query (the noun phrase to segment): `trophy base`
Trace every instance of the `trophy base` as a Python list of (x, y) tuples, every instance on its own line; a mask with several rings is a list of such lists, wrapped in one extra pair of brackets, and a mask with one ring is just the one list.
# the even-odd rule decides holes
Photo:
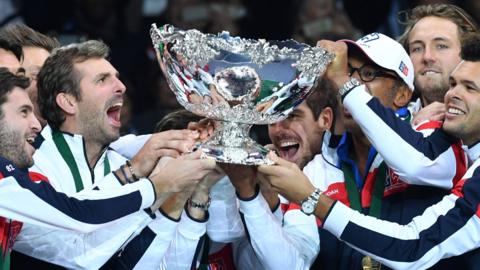
[(252, 125), (233, 122), (216, 121), (216, 129), (213, 135), (205, 142), (199, 145), (198, 149), (201, 149), (205, 158), (214, 158), (217, 162), (246, 165), (271, 165), (274, 163), (266, 157), (270, 150), (257, 143), (249, 137), (249, 131)]
[(214, 158), (217, 162), (224, 163), (236, 164), (247, 165), (271, 165), (274, 163), (265, 156), (269, 150), (259, 145), (248, 148), (227, 147), (219, 145), (218, 146), (208, 145), (202, 145), (198, 148), (201, 149), (203, 153), (203, 158)]

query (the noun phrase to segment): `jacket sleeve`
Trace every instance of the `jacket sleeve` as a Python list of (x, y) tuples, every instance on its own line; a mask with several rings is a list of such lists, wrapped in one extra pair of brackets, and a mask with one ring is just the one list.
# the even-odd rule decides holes
[(199, 253), (199, 249), (202, 245), (202, 241), (200, 241), (202, 237), (206, 232), (206, 224), (208, 220), (208, 216), (204, 221), (195, 220), (188, 215), (187, 211), (183, 211), (181, 218), (173, 239), (162, 262), (161, 269), (175, 270), (176, 269), (190, 269), (196, 257)]
[(261, 264), (267, 269), (309, 269), (319, 251), (319, 238), (318, 229), (315, 216), (308, 216), (304, 214), (297, 208), (288, 210), (284, 215), (283, 223), (273, 214), (263, 196), (259, 191), (256, 197), (248, 201), (240, 200), (240, 209), (245, 225), (247, 237), (251, 244)]
[[(146, 226), (153, 219), (144, 211), (136, 211), (115, 222), (110, 222), (108, 226), (103, 227), (91, 232), (85, 233), (76, 231), (62, 230), (25, 223), (15, 242), (14, 249), (30, 256), (72, 269), (98, 269), (108, 261), (118, 250), (123, 245), (136, 235), (135, 233)], [(119, 182), (111, 173), (104, 178), (103, 183), (111, 183), (99, 189), (99, 186), (93, 187), (97, 190), (85, 190), (74, 195), (78, 199), (82, 201), (88, 201), (92, 193), (99, 193), (103, 192), (103, 188), (109, 188), (109, 190), (115, 190), (121, 187)], [(47, 180), (43, 175), (33, 171), (29, 173), (30, 178), (26, 181)], [(121, 205), (109, 205), (109, 211), (114, 212), (118, 210), (117, 207), (125, 207)], [(31, 183), (33, 186), (46, 184), (46, 182), (39, 182), (37, 183)], [(49, 210), (42, 207), (38, 207), (38, 211)]]
[(119, 253), (114, 263), (109, 266), (114, 269), (158, 269), (173, 238), (178, 224), (178, 222), (167, 217), (160, 212), (157, 212), (157, 217), (140, 231), (134, 234), (134, 238), (121, 248)]
[(32, 182), (27, 173), (21, 172), (10, 164), (7, 164), (15, 173), (0, 180), (0, 216), (6, 217), (27, 223), (55, 228), (59, 228), (87, 233), (107, 225), (116, 220), (150, 206), (155, 200), (154, 188), (151, 182), (146, 179), (127, 185), (106, 191), (100, 190), (93, 190), (69, 197), (63, 193), (58, 192), (46, 182)]
[(446, 196), (438, 203), (426, 209), (422, 215), (416, 217), (409, 223), (405, 225), (379, 220), (375, 218), (361, 214), (347, 207), (339, 202), (335, 203), (324, 222), (324, 228), (330, 231), (337, 237), (361, 252), (369, 255), (384, 264), (394, 269), (426, 269), (433, 265), (441, 259), (462, 254), (479, 247), (480, 243), (480, 224), (478, 208), (480, 201), (480, 169), (477, 168), (471, 178), (459, 181), (452, 193)]
[[(97, 269), (109, 261), (109, 266), (120, 269), (151, 269), (158, 268), (176, 229), (177, 222), (166, 218), (158, 211), (158, 217), (148, 214), (144, 211), (138, 211), (106, 227), (87, 234), (62, 230), (58, 230), (31, 225), (26, 225), (17, 239), (15, 249), (25, 254), (51, 262), (55, 264), (74, 269)], [(109, 190), (122, 186), (113, 174), (109, 174), (95, 184), (94, 189)], [(91, 191), (83, 190), (75, 196), (86, 197)], [(119, 251), (110, 261), (109, 259)]]
[(209, 219), (207, 223), (207, 232), (210, 239), (215, 242), (226, 243), (232, 242), (245, 236), (245, 233), (238, 209), (237, 198), (235, 194), (235, 190), (228, 177), (225, 177), (212, 187), (210, 194), (211, 198), (211, 204), (208, 211), (209, 213)]
[(152, 220), (143, 210), (128, 216), (108, 226), (86, 234), (71, 231), (52, 229), (25, 223), (15, 242), (14, 249), (24, 254), (59, 265), (72, 269), (98, 269), (108, 261), (118, 250), (123, 245), (134, 236), (135, 231), (139, 228), (144, 228), (147, 222)]
[(410, 124), (399, 119), (392, 110), (383, 106), (380, 102), (365, 91), (365, 86), (363, 85), (352, 90), (343, 101), (345, 108), (347, 108), (377, 151), (381, 154), (388, 166), (398, 174), (402, 180), (410, 184), (427, 185), (450, 189), (461, 179), (466, 170), (466, 158), (459, 141), (447, 135), (439, 127), (425, 139), (421, 132), (414, 131)]
[(130, 134), (122, 136), (115, 141), (110, 144), (110, 147), (115, 150), (115, 151), (128, 159), (129, 159), (133, 158), (144, 145), (146, 142), (151, 136), (151, 134), (143, 135), (137, 135)]

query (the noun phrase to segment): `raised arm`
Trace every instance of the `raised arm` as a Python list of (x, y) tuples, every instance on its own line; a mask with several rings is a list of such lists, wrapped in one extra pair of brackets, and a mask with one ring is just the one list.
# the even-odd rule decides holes
[(156, 198), (152, 183), (146, 179), (108, 191), (94, 190), (80, 194), (79, 198), (71, 197), (56, 191), (46, 182), (35, 183), (31, 181), (27, 173), (21, 172), (10, 164), (6, 164), (12, 169), (11, 174), (0, 181), (0, 215), (6, 217), (32, 224), (77, 231), (87, 233), (104, 226), (113, 221), (150, 206)]
[[(414, 130), (409, 123), (398, 118), (392, 110), (384, 107), (380, 102), (365, 91), (365, 86), (361, 85), (346, 95), (343, 102), (372, 144), (385, 160), (389, 167), (395, 171), (405, 182), (412, 184), (436, 186), (441, 188), (450, 189), (462, 176), (466, 167), (466, 159), (459, 140), (447, 135), (439, 128), (435, 129), (432, 134), (425, 138), (422, 133)], [(438, 123), (429, 123), (431, 127), (440, 127)]]
[[(335, 201), (324, 195), (320, 195), (314, 214), (323, 221), (323, 228), (329, 231), (341, 240), (363, 253), (371, 256), (382, 263), (394, 269), (425, 269), (434, 264), (443, 258), (459, 255), (474, 249), (480, 245), (480, 220), (478, 216), (478, 206), (480, 202), (480, 196), (478, 191), (480, 187), (480, 159), (467, 172), (463, 180), (459, 181), (450, 195), (446, 196), (438, 203), (426, 209), (422, 215), (414, 218), (406, 225), (402, 225), (392, 222), (383, 221), (360, 213), (347, 207), (339, 201)], [(293, 201), (301, 201), (312, 193), (316, 189), (302, 173), (291, 164), (272, 155), (268, 157), (278, 163), (274, 166), (260, 166), (259, 170), (272, 184), (278, 191)]]

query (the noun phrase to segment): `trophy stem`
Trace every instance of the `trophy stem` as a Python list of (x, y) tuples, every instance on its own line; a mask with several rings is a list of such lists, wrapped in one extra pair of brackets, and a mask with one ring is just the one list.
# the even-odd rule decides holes
[(272, 164), (272, 162), (265, 157), (269, 150), (257, 143), (249, 137), (249, 132), (252, 126), (251, 124), (245, 124), (236, 122), (220, 121), (215, 121), (216, 130), (212, 136), (206, 141), (200, 147), (205, 155), (216, 159), (217, 162), (250, 165), (257, 165)]

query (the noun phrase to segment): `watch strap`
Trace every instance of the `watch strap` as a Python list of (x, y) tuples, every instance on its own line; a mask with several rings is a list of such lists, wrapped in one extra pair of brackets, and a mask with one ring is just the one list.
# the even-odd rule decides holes
[(361, 85), (360, 81), (359, 81), (355, 78), (351, 77), (339, 90), (339, 92), (338, 92), (341, 97), (341, 99), (342, 103), (344, 99), (347, 94), (356, 87)]
[(303, 207), (302, 207), (304, 203), (309, 202), (312, 204), (314, 209), (318, 203), (321, 194), (321, 190), (318, 188), (316, 188), (309, 196), (300, 202), (301, 206), (301, 211), (306, 214), (309, 215), (313, 214), (312, 213), (308, 213), (304, 211)]

